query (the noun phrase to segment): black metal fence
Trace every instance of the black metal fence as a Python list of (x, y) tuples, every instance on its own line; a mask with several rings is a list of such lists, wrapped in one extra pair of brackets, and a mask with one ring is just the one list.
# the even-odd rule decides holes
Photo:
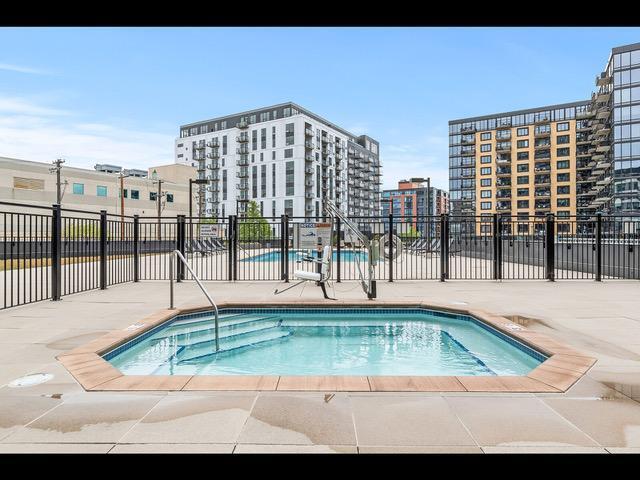
[[(287, 281), (294, 278), (296, 270), (315, 269), (315, 264), (303, 261), (301, 257), (318, 254), (294, 248), (296, 227), (313, 219), (282, 216), (278, 218), (256, 219), (229, 216), (224, 218), (152, 217), (124, 216), (98, 212), (0, 202), (0, 218), (3, 230), (0, 240), (0, 257), (2, 261), (3, 309), (47, 299), (58, 300), (65, 295), (141, 280), (168, 280), (171, 252), (178, 248), (189, 261), (198, 278), (209, 281)], [(358, 217), (350, 219), (378, 246), (379, 258), (373, 259), (375, 278), (380, 281), (425, 280), (578, 279), (640, 279), (640, 217), (597, 216), (589, 217), (514, 217), (493, 215), (476, 217), (430, 216), (389, 217)], [(360, 270), (366, 269), (368, 252), (337, 220), (332, 231), (334, 249), (331, 276), (337, 282), (360, 279)], [(179, 278), (189, 280), (189, 274), (178, 265)]]

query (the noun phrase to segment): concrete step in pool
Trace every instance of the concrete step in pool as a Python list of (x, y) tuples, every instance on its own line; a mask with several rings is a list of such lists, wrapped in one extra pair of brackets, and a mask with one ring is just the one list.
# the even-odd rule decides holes
[[(219, 331), (219, 339), (230, 339), (231, 337), (267, 330), (279, 326), (279, 320), (267, 320), (265, 319), (227, 326), (220, 326)], [(194, 347), (203, 342), (215, 341), (215, 328), (209, 328), (205, 330), (200, 330), (194, 334), (182, 334), (176, 337), (178, 346), (189, 346)]]
[(200, 342), (194, 345), (186, 346), (180, 350), (176, 355), (177, 363), (198, 362), (203, 358), (224, 353), (246, 347), (251, 347), (286, 338), (292, 335), (293, 331), (282, 327), (275, 326), (275, 327), (262, 328), (249, 332), (229, 336), (224, 338), (220, 338), (219, 345), (220, 348), (218, 352), (215, 351), (215, 340)]

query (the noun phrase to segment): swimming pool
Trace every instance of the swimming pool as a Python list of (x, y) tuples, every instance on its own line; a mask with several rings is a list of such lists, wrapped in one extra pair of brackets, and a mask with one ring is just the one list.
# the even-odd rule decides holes
[[(280, 261), (281, 255), (281, 251), (272, 251), (270, 252), (264, 253), (248, 257), (240, 261), (244, 262), (275, 262)], [(357, 256), (361, 261), (366, 262), (368, 256), (366, 252), (358, 252), (351, 250), (344, 250), (340, 252), (340, 258), (342, 262), (351, 262), (356, 261)], [(311, 256), (316, 259), (316, 252), (308, 251), (294, 251), (288, 251), (288, 258), (290, 262), (294, 262), (305, 256)], [(338, 257), (336, 249), (334, 250), (332, 256), (332, 261), (336, 262)]]
[(394, 375), (463, 376), (525, 375), (547, 359), (544, 355), (471, 316), (418, 308), (230, 308), (220, 310), (220, 351), (216, 354), (213, 316), (211, 312), (184, 314), (154, 328), (107, 353), (102, 357), (126, 375)]

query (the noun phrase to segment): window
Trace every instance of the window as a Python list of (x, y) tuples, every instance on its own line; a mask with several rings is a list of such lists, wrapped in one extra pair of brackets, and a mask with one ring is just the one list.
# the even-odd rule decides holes
[(257, 150), (257, 135), (258, 131), (257, 130), (253, 130), (251, 133), (252, 139), (252, 150)]
[(517, 152), (517, 160), (528, 160), (529, 158), (529, 153), (528, 151), (526, 152)]
[(492, 207), (492, 202), (481, 202), (481, 210), (490, 210)]
[(264, 159), (264, 154), (262, 151), (260, 154), (260, 161), (261, 163)]
[(261, 197), (263, 198), (267, 196), (267, 167), (264, 163), (262, 166), (261, 164), (261, 170), (260, 174), (261, 178)]
[(527, 188), (518, 188), (517, 191), (517, 196), (529, 196), (529, 189)]
[(272, 202), (272, 215), (275, 219), (276, 215), (276, 202), (274, 199)]
[(483, 140), (491, 140), (491, 136), (492, 136), (491, 132), (483, 132), (482, 134), (481, 132), (480, 139)]
[(222, 171), (222, 198), (223, 200), (227, 200), (227, 171), (226, 169)]
[(261, 131), (261, 149), (266, 149), (267, 145), (267, 139), (266, 128), (262, 128)]
[(167, 203), (173, 203), (174, 201), (174, 195), (172, 194), (167, 193), (166, 195), (166, 199)]
[(529, 182), (529, 177), (527, 176), (518, 176), (517, 179), (517, 184), (528, 184)]
[[(286, 196), (293, 196), (294, 194), (295, 177), (294, 166), (294, 161), (290, 161), (286, 163)], [(285, 207), (286, 210), (286, 204)]]
[(482, 167), (480, 170), (481, 175), (490, 175), (491, 173), (491, 167)]
[(570, 181), (570, 174), (568, 173), (558, 173), (557, 176), (557, 181), (560, 182)]
[(558, 123), (557, 126), (557, 130), (558, 132), (563, 131), (568, 131), (569, 129), (569, 124), (568, 122), (564, 122), (562, 123)]
[(570, 168), (570, 164), (569, 160), (565, 160), (561, 161), (558, 161), (557, 164), (557, 169), (566, 169)]
[(224, 134), (223, 139), (222, 146), (223, 150), (222, 154), (225, 155), (227, 155), (227, 136), (225, 135)]
[(257, 198), (258, 196), (258, 181), (257, 166), (253, 166), (252, 169), (252, 198)]
[(294, 145), (294, 124), (292, 123), (288, 123), (290, 124), (286, 124), (285, 137), (285, 145), (289, 146), (290, 145)]
[(566, 144), (570, 143), (570, 135), (559, 135), (561, 136), (557, 136), (556, 139), (558, 144)]
[(157, 201), (157, 192), (149, 192), (149, 200), (152, 201)]
[(483, 178), (485, 179), (481, 179), (481, 185), (482, 187), (486, 187), (491, 186), (491, 184), (492, 180), (489, 178)]
[(522, 128), (518, 128), (517, 131), (517, 136), (527, 136), (528, 134), (528, 127), (524, 127)]
[(557, 211), (556, 213), (557, 217), (561, 218), (565, 217), (569, 217), (570, 215), (570, 211)]
[(570, 186), (568, 185), (565, 185), (561, 186), (557, 186), (557, 194), (570, 194)]
[(276, 151), (274, 151), (276, 150), (272, 151), (272, 160), (276, 160)]
[(517, 203), (517, 208), (521, 208), (524, 209), (529, 208), (529, 200), (518, 200)]
[(529, 164), (521, 164), (517, 165), (517, 172), (528, 172), (529, 170)]
[(73, 186), (73, 194), (80, 195), (84, 195), (84, 184), (78, 183), (74, 183)]
[(284, 203), (284, 210), (285, 215), (292, 217), (293, 215), (293, 200), (285, 200)]
[(132, 188), (131, 193), (131, 199), (138, 200), (139, 200), (139, 190), (133, 190)]
[(491, 144), (482, 144), (481, 147), (481, 152), (487, 152), (491, 151)]
[[(272, 164), (272, 196), (275, 197), (276, 195), (276, 163)], [(275, 204), (274, 202), (273, 208), (274, 216), (275, 214)]]
[(128, 198), (128, 189), (124, 189), (124, 198)]
[(316, 195), (319, 199), (321, 196), (321, 169), (319, 165), (317, 165), (316, 168)]
[(293, 156), (293, 149), (285, 149), (284, 152), (284, 158), (292, 158)]
[(481, 190), (481, 198), (491, 198), (491, 190)]
[(564, 148), (558, 148), (557, 151), (556, 155), (560, 157), (561, 156), (569, 156), (570, 154), (570, 148), (566, 147)]
[(570, 205), (570, 198), (558, 198), (557, 201), (557, 207), (569, 207)]
[(491, 163), (491, 156), (489, 155), (484, 155), (482, 156), (481, 157), (481, 163), (484, 164)]
[(105, 186), (98, 185), (97, 188), (97, 196), (107, 197), (107, 187)]
[[(272, 148), (276, 148), (276, 127), (274, 126), (272, 126)], [(275, 158), (275, 151), (274, 153), (274, 160)]]
[(517, 148), (527, 148), (529, 145), (529, 141), (527, 140), (518, 140), (517, 143)]

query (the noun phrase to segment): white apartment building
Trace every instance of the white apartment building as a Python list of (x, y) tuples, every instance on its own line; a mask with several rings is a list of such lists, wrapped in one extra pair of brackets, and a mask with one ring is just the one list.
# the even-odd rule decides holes
[(175, 142), (176, 162), (197, 167), (199, 178), (209, 180), (209, 184), (197, 185), (200, 190), (198, 209), (202, 216), (243, 215), (248, 201), (256, 201), (264, 217), (277, 217), (283, 214), (296, 217), (319, 218), (322, 214), (322, 202), (325, 197), (331, 199), (347, 214), (353, 216), (380, 215), (381, 164), (379, 154), (379, 142), (365, 135), (356, 136), (296, 104), (290, 102), (181, 126), (180, 135)]

